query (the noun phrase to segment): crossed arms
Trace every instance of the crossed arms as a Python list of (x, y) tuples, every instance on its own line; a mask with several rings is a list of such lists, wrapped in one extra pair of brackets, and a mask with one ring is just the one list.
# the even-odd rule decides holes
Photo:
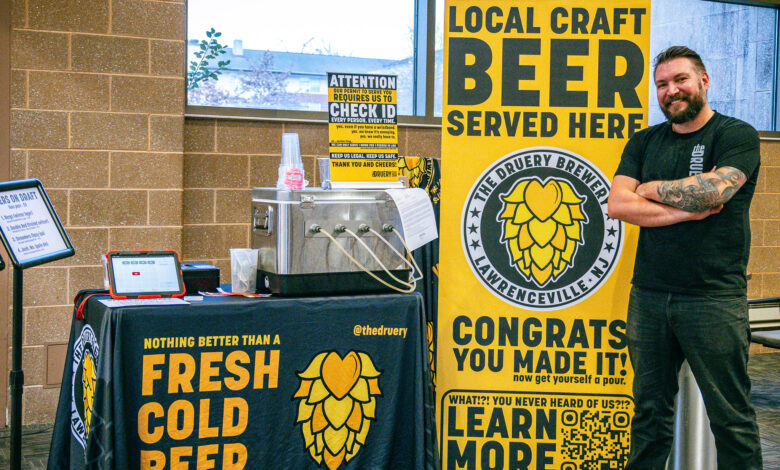
[(608, 199), (608, 209), (609, 217), (644, 227), (654, 227), (670, 225), (685, 221), (703, 219), (720, 211), (746, 181), (746, 176), (739, 170), (732, 167), (714, 168), (709, 172), (676, 180), (662, 181), (652, 181), (640, 184), (638, 180), (622, 175), (615, 176)]

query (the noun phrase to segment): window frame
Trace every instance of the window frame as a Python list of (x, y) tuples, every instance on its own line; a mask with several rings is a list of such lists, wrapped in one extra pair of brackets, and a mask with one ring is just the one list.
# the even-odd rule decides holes
[(780, 111), (780, 5), (774, 3), (772, 5), (776, 12), (775, 39), (775, 60), (773, 65), (774, 85), (772, 92), (773, 120), (771, 126), (773, 131), (762, 131), (768, 133), (772, 133), (774, 137), (780, 139)]

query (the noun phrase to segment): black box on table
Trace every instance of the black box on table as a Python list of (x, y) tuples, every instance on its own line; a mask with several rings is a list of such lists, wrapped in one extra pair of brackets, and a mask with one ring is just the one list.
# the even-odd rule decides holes
[(220, 282), (220, 271), (217, 267), (201, 262), (183, 262), (181, 265), (182, 273), (187, 295), (197, 295), (199, 291), (208, 292), (216, 292)]

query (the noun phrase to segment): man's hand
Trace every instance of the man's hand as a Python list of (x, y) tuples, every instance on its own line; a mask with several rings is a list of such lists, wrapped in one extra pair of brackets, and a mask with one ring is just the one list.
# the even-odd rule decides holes
[(701, 220), (711, 215), (721, 212), (724, 206), (721, 203), (721, 205), (699, 212), (689, 212), (690, 216), (690, 220)]
[(730, 200), (746, 181), (746, 176), (739, 170), (732, 167), (724, 167), (722, 168), (714, 168), (709, 172), (673, 181), (654, 181), (641, 184), (636, 188), (636, 194), (648, 199), (689, 212), (702, 212), (721, 206)]

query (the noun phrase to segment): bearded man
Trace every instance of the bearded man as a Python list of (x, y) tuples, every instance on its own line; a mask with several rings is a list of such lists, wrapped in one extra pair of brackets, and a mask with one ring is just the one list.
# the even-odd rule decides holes
[(655, 57), (654, 77), (658, 102), (668, 121), (637, 132), (626, 145), (610, 191), (608, 206), (609, 216), (641, 227), (628, 309), (627, 330), (629, 353), (635, 375), (633, 389), (636, 410), (631, 427), (631, 450), (626, 470), (664, 469), (673, 438), (674, 398), (678, 390), (678, 374), (683, 360), (687, 360), (701, 390), (716, 445), (719, 470), (762, 470), (762, 457), (754, 408), (749, 403), (750, 383), (747, 371), (749, 341), (746, 270), (750, 245), (749, 209), (756, 184), (760, 162), (758, 133), (746, 122), (717, 113), (709, 107), (706, 94), (711, 82), (699, 54), (683, 46), (673, 46)]

